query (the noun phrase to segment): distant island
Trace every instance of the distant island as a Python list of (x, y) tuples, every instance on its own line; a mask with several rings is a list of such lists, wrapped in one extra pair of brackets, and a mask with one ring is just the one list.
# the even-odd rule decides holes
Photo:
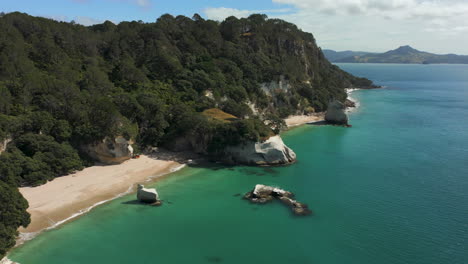
[(468, 64), (468, 55), (445, 54), (443, 55), (435, 54), (418, 50), (407, 45), (405, 46), (401, 46), (397, 49), (388, 51), (384, 53), (375, 53), (359, 51), (341, 51), (341, 52), (325, 49), (323, 52), (327, 59), (332, 62), (355, 63), (393, 63), (416, 64)]

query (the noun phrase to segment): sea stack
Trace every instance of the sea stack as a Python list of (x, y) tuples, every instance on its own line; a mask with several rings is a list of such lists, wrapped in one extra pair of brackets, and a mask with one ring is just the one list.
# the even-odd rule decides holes
[(325, 117), (326, 122), (330, 124), (337, 125), (341, 125), (348, 126), (348, 117), (345, 112), (346, 108), (345, 104), (337, 100), (332, 100), (328, 105), (327, 111)]
[(160, 203), (159, 198), (159, 196), (155, 188), (144, 188), (144, 186), (140, 184), (138, 184), (137, 197), (138, 201), (143, 202), (141, 203), (153, 204)]

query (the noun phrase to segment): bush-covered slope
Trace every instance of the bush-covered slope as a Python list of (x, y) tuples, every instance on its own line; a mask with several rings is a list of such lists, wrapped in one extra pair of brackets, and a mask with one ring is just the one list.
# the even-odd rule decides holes
[[(28, 223), (25, 211), (26, 203), (17, 190), (16, 186), (37, 185), (91, 164), (88, 158), (80, 150), (82, 146), (102, 139), (107, 136), (121, 136), (134, 139), (139, 147), (154, 146), (165, 144), (189, 134), (208, 137), (205, 148), (209, 152), (247, 140), (257, 140), (270, 136), (272, 131), (265, 123), (274, 124), (276, 133), (281, 125), (281, 117), (306, 111), (322, 111), (331, 98), (343, 99), (347, 96), (343, 88), (353, 86), (369, 86), (371, 81), (355, 77), (330, 64), (316, 44), (313, 36), (282, 20), (270, 19), (263, 15), (253, 15), (245, 19), (229, 18), (222, 22), (206, 20), (197, 15), (192, 18), (164, 15), (154, 23), (124, 22), (116, 25), (108, 21), (89, 27), (16, 13), (0, 15), (0, 140), (8, 138), (13, 140), (0, 158), (0, 188), (7, 189), (0, 205), (0, 257), (10, 245), (17, 227)], [(205, 109), (218, 108), (240, 119), (230, 122), (222, 122), (201, 114)], [(281, 82), (285, 85), (266, 91), (261, 84), (273, 84)], [(18, 217), (18, 221), (9, 221), (10, 217)]]

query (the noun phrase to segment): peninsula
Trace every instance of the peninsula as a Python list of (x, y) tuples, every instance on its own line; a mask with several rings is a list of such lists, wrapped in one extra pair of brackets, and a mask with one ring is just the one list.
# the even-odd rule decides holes
[[(0, 234), (0, 259), (14, 244), (20, 226), (32, 232), (70, 216), (59, 209), (64, 207), (82, 210), (99, 199), (106, 200), (153, 175), (165, 172), (177, 163), (138, 156), (162, 148), (177, 152), (190, 152), (215, 160), (237, 164), (266, 165), (290, 164), (296, 160), (296, 154), (283, 143), (279, 133), (285, 126), (284, 118), (291, 116), (319, 116), (333, 99), (343, 102), (347, 99), (346, 87), (372, 87), (372, 81), (351, 75), (328, 61), (316, 43), (312, 34), (302, 31), (294, 24), (257, 14), (241, 19), (230, 17), (221, 22), (206, 20), (196, 14), (192, 17), (163, 15), (154, 23), (134, 21), (115, 24), (109, 21), (88, 27), (15, 12), (0, 15), (0, 136), (0, 211), (2, 215)], [(70, 193), (62, 203), (50, 200), (50, 194), (60, 197), (59, 192), (64, 189)], [(87, 193), (100, 194), (88, 199), (84, 197)]]
[(383, 53), (376, 53), (356, 51), (345, 51), (339, 52), (331, 50), (324, 50), (323, 52), (329, 61), (339, 63), (391, 63), (414, 64), (468, 64), (468, 55), (445, 54), (443, 55), (420, 51), (407, 45)]

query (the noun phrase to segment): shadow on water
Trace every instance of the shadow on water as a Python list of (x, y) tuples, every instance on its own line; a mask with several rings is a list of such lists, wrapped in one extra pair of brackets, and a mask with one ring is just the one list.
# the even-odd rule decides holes
[(206, 259), (208, 262), (213, 263), (220, 263), (224, 260), (220, 257), (216, 256), (207, 256)]
[(330, 125), (330, 124), (323, 120), (321, 121), (319, 121), (307, 123), (307, 125), (322, 126), (326, 125)]
[[(155, 206), (157, 205), (150, 204), (146, 204), (141, 202), (137, 200), (130, 200), (132, 201), (127, 201), (120, 203), (122, 204), (129, 205), (146, 206), (144, 207), (151, 206)], [(161, 200), (162, 203), (165, 204), (173, 204), (173, 202), (165, 200)]]

